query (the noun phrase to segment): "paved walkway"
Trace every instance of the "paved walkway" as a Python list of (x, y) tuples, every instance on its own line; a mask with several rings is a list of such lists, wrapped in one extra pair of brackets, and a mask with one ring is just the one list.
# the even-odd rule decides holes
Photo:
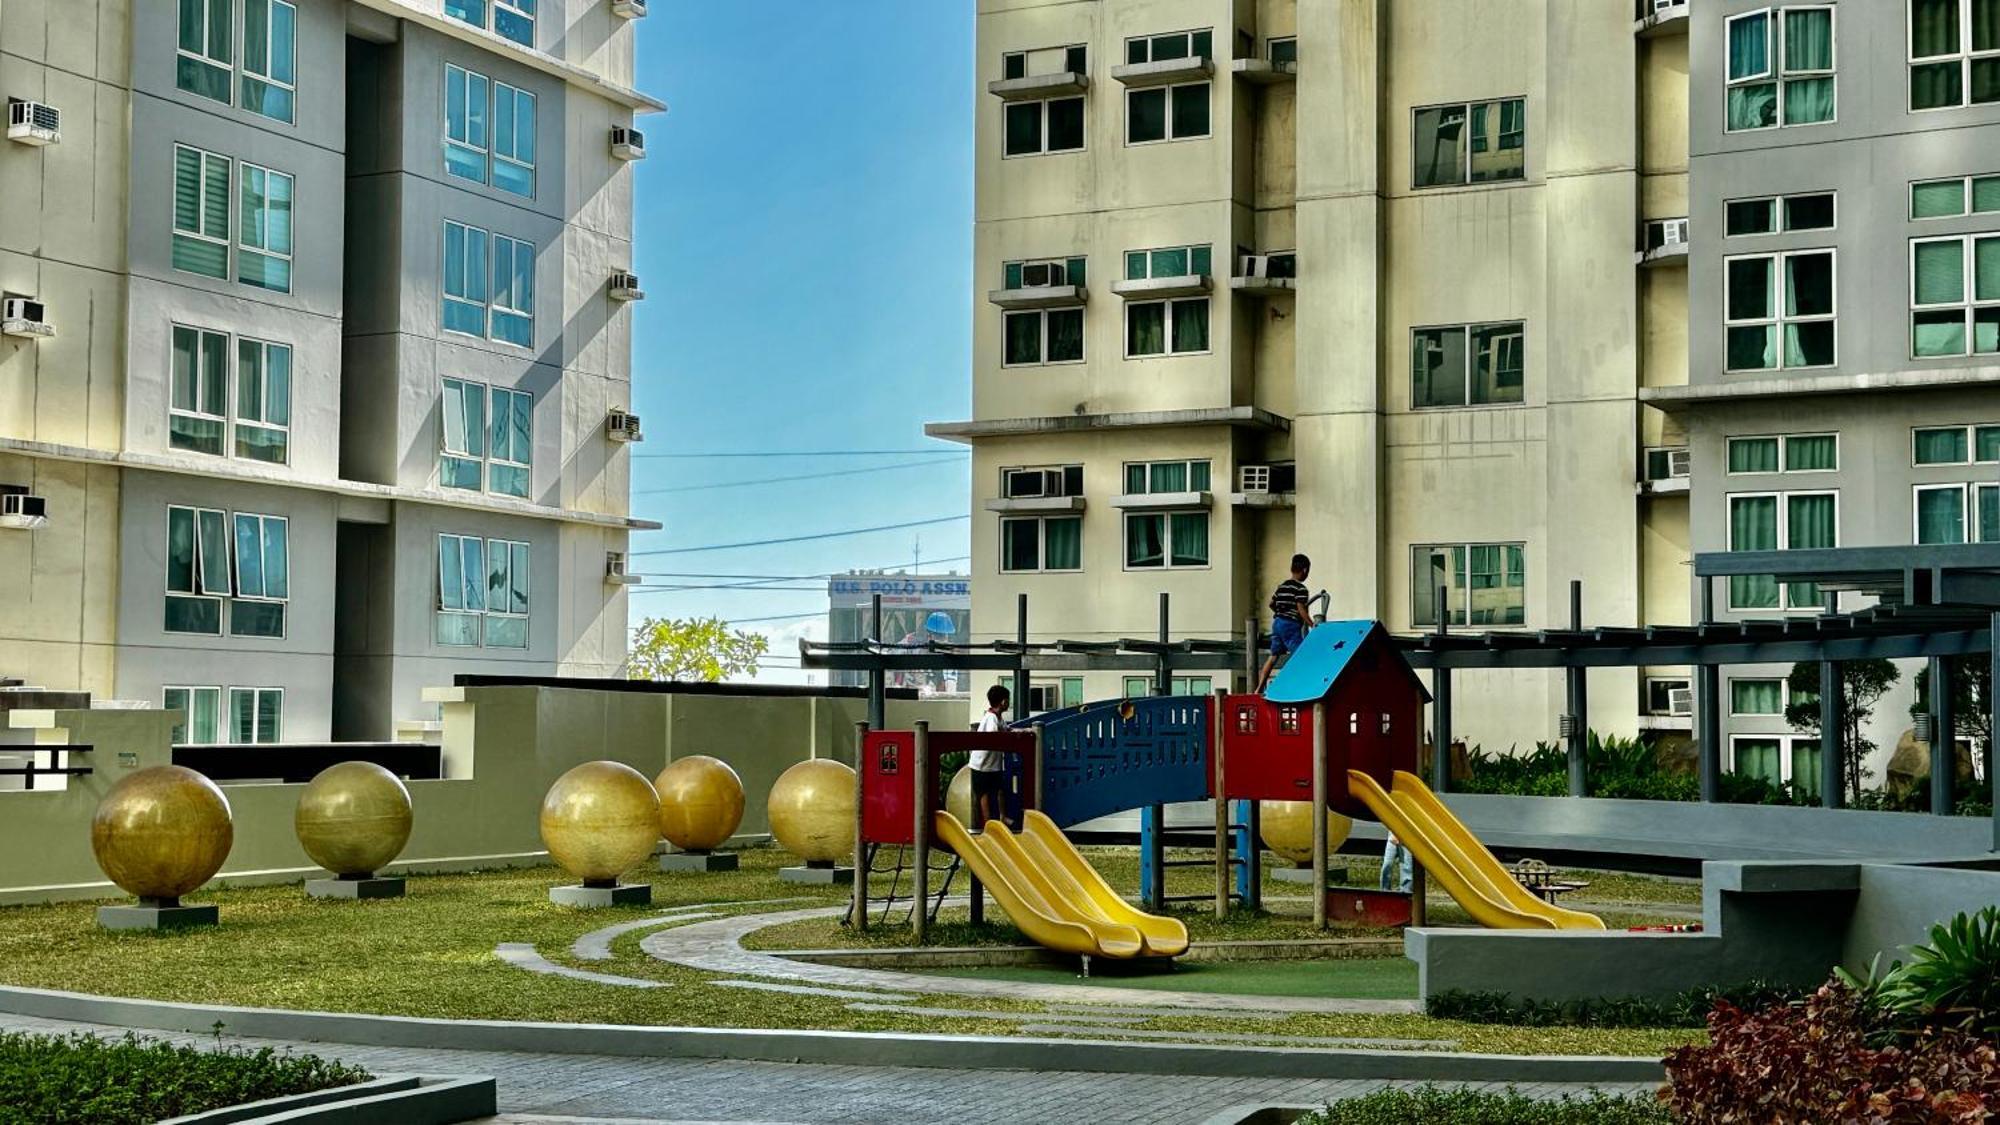
[[(330, 1056), (381, 1073), (478, 1074), (498, 1077), (501, 1122), (530, 1125), (673, 1122), (906, 1125), (1038, 1125), (1126, 1123), (1196, 1124), (1227, 1107), (1246, 1103), (1315, 1104), (1392, 1085), (1385, 1082), (1229, 1078), (845, 1066), (459, 1051), (272, 1042), (231, 1037), (227, 1044), (284, 1047)], [(123, 1035), (123, 1029), (0, 1014), (0, 1030)], [(211, 1047), (214, 1037), (146, 1032), (150, 1036)], [(1577, 1088), (1543, 1085), (1521, 1087), (1527, 1093), (1551, 1097)]]

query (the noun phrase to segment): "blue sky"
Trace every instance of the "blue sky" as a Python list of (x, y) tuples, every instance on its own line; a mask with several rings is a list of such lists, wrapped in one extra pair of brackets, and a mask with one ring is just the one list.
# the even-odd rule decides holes
[[(637, 265), (648, 299), (636, 308), (633, 385), (647, 440), (635, 448), (632, 511), (667, 528), (633, 535), (634, 568), (652, 584), (715, 585), (741, 581), (707, 575), (804, 575), (911, 562), (919, 536), (927, 569), (967, 569), (967, 522), (763, 547), (647, 556), (645, 552), (772, 539), (965, 515), (970, 491), (963, 449), (923, 438), (922, 423), (968, 415), (972, 209), (972, 4), (936, 0), (730, 0), (720, 3), (657, 3), (639, 28), (639, 85), (671, 108), (642, 120), (649, 157), (637, 168)], [(824, 583), (788, 580), (769, 590), (641, 590), (632, 597), (632, 617), (712, 615), (736, 620), (814, 613), (742, 626), (770, 632), (779, 659), (766, 678), (783, 680), (800, 635), (824, 636)], [(929, 449), (953, 455), (804, 458), (706, 456), (780, 451)], [(746, 487), (711, 487), (776, 477), (812, 478)]]

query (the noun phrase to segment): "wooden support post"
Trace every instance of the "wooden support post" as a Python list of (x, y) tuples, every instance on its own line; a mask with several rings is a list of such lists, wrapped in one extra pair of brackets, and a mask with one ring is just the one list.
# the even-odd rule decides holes
[(854, 853), (855, 871), (850, 910), (850, 925), (857, 932), (865, 932), (867, 925), (867, 903), (870, 866), (866, 849), (865, 828), (865, 806), (866, 736), (870, 728), (868, 722), (856, 722), (855, 727), (855, 820)]
[(1326, 930), (1328, 921), (1326, 899), (1328, 838), (1326, 812), (1330, 781), (1327, 769), (1327, 716), (1324, 703), (1314, 703), (1312, 715), (1312, 805), (1313, 925), (1316, 930)]
[(1213, 697), (1211, 723), (1211, 751), (1214, 756), (1214, 782), (1211, 795), (1214, 812), (1215, 834), (1215, 913), (1218, 920), (1226, 919), (1229, 907), (1232, 846), (1230, 803), (1227, 797), (1226, 772), (1226, 692), (1218, 690)]
[(1427, 926), (1427, 877), (1424, 867), (1412, 856), (1410, 860), (1412, 876), (1411, 887), (1410, 926), (1415, 927)]
[(921, 946), (926, 942), (929, 859), (929, 845), (931, 830), (932, 781), (930, 774), (929, 721), (920, 720), (914, 724), (913, 766), (915, 787), (913, 837), (914, 866), (913, 873), (913, 906), (911, 917), (914, 944)]
[(1956, 720), (1953, 691), (1955, 670), (1951, 662), (1941, 657), (1932, 657), (1929, 661), (1929, 709), (1931, 713), (1931, 736), (1930, 749), (1931, 767), (1930, 790), (1933, 815), (1950, 816), (1953, 810), (1955, 794), (1956, 744), (1955, 734)]

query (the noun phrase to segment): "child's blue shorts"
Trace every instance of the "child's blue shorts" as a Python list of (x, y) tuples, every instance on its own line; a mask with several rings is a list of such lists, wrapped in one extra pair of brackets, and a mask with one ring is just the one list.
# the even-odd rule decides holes
[(1290, 618), (1276, 618), (1273, 623), (1270, 641), (1270, 652), (1272, 656), (1283, 656), (1293, 654), (1304, 641), (1304, 630), (1300, 623)]

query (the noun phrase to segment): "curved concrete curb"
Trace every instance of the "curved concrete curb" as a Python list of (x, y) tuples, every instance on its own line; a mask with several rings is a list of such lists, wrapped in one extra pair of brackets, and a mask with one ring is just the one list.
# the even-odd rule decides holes
[(160, 1125), (358, 1125), (394, 1120), (399, 1125), (455, 1125), (497, 1114), (497, 1082), (493, 1077), (384, 1076), (366, 1083), (308, 1094), (272, 1099), (167, 1120)]
[(1597, 1084), (1658, 1082), (1665, 1072), (1655, 1059), (1588, 1056), (1522, 1056), (1371, 1050), (1321, 1050), (977, 1036), (918, 1036), (878, 1033), (454, 1020), (183, 1004), (0, 986), (0, 1011), (49, 1019), (144, 1029), (210, 1033), (219, 1021), (225, 1034), (240, 1037), (359, 1045), (630, 1057), (665, 1057), (861, 1066), (895, 1065), (917, 1067), (1286, 1078)]

